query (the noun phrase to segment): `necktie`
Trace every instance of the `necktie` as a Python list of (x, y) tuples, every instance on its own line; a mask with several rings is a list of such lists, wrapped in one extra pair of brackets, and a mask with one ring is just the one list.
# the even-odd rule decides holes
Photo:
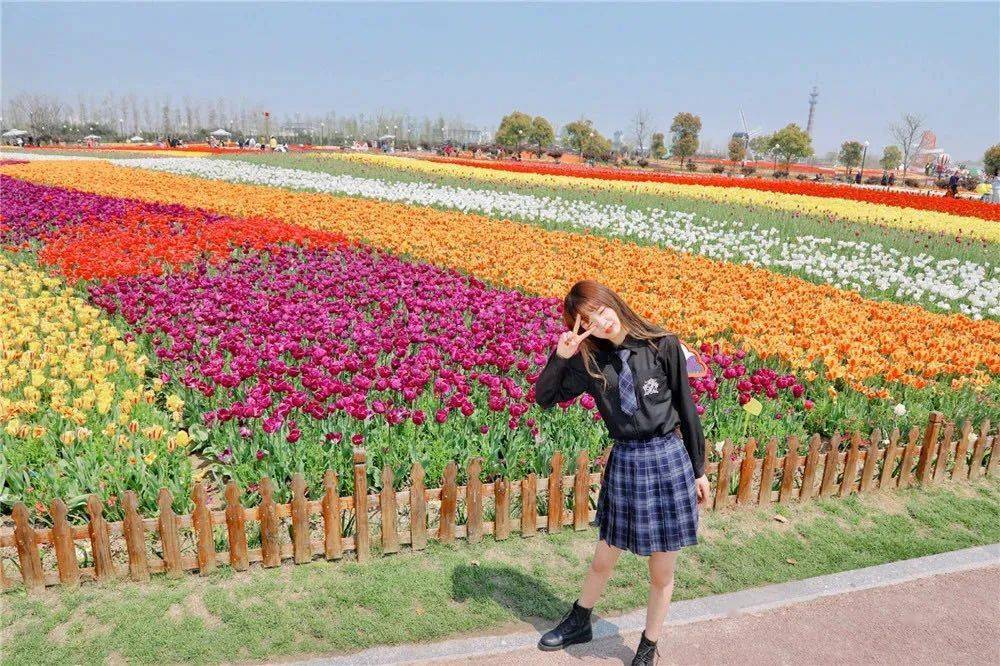
[(628, 363), (629, 349), (621, 349), (617, 352), (622, 362), (622, 368), (619, 374), (619, 389), (622, 412), (631, 416), (637, 411), (638, 407), (635, 391), (633, 375)]

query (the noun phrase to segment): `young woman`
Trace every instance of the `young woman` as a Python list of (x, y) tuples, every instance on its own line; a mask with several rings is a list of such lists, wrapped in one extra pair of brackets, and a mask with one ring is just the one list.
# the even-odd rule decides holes
[(541, 650), (556, 650), (592, 639), (591, 611), (603, 590), (623, 549), (649, 558), (650, 585), (646, 624), (632, 665), (652, 664), (662, 623), (666, 616), (673, 588), (675, 557), (681, 547), (697, 543), (698, 506), (707, 502), (710, 487), (704, 472), (704, 435), (689, 389), (686, 358), (679, 339), (640, 317), (612, 290), (591, 280), (576, 283), (564, 300), (563, 317), (567, 327), (535, 383), (535, 399), (544, 409), (588, 392), (593, 398), (614, 442), (606, 466), (597, 505), (599, 540), (579, 598), (567, 616), (538, 642)]

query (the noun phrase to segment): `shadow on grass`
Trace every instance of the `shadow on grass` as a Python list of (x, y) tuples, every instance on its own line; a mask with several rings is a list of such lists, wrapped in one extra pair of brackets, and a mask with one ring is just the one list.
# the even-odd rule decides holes
[[(573, 599), (561, 599), (546, 581), (511, 566), (490, 564), (473, 566), (462, 564), (452, 572), (453, 598), (457, 601), (473, 600), (482, 603), (493, 602), (505, 608), (522, 621), (531, 624), (538, 633), (538, 637), (556, 626), (572, 607)], [(630, 663), (634, 651), (626, 645), (620, 633), (609, 634), (613, 629), (606, 625), (598, 627), (603, 621), (594, 613), (595, 634), (603, 635), (597, 650), (593, 643), (573, 645), (563, 652), (579, 660), (599, 652), (601, 657), (614, 659), (619, 657), (624, 665)]]

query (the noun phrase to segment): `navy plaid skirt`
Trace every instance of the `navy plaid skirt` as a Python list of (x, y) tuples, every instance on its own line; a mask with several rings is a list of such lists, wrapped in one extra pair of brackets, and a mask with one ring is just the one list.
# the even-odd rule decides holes
[(645, 556), (655, 552), (674, 551), (697, 542), (698, 507), (693, 468), (682, 440), (677, 434), (671, 434), (646, 440), (617, 440), (612, 448), (604, 474), (597, 505), (597, 521), (600, 539), (615, 547)]

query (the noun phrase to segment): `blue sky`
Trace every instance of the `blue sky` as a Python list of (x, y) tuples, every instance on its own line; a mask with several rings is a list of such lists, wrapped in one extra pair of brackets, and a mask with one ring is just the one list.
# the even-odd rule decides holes
[(885, 4), (438, 4), (158, 3), (140, 4), (94, 3), (52, 4), (2, 2), (1, 93), (5, 98), (23, 91), (52, 93), (74, 104), (78, 91), (198, 98), (226, 97), (265, 105), (277, 114), (293, 113), (404, 111), (417, 115), (456, 114), (471, 123), (493, 126), (512, 108), (546, 116), (559, 126), (584, 114), (609, 136), (616, 129), (627, 130), (637, 108), (649, 108), (655, 127), (664, 129), (678, 110), (701, 115), (704, 136), (719, 146), (739, 127), (738, 108), (743, 107), (750, 125), (769, 131), (793, 121), (805, 126), (809, 88), (818, 83), (820, 92), (813, 143), (822, 154), (849, 138), (869, 139), (876, 148), (888, 143), (887, 125), (905, 111), (923, 114), (940, 144), (956, 158), (979, 158), (986, 146), (1000, 141), (1000, 3)]

